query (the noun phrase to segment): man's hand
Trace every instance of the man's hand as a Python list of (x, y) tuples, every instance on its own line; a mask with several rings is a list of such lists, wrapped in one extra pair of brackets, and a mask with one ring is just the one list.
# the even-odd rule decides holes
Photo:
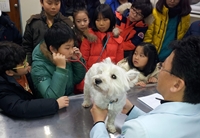
[(69, 98), (67, 96), (63, 96), (57, 99), (57, 100), (59, 107), (59, 109), (66, 107), (70, 106), (69, 105)]
[(106, 109), (101, 109), (94, 104), (93, 105), (93, 106), (90, 111), (92, 115), (94, 123), (95, 125), (96, 122), (103, 121), (104, 122), (107, 116), (108, 110)]

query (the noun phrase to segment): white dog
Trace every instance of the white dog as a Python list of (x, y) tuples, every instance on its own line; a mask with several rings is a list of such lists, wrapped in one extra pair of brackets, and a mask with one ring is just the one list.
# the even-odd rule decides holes
[(97, 63), (92, 66), (88, 71), (86, 74), (85, 78), (84, 93), (84, 100), (82, 104), (83, 107), (89, 107), (92, 103), (93, 102), (99, 107), (103, 109), (108, 109), (108, 114), (107, 127), (108, 131), (112, 133), (116, 132), (116, 130), (114, 124), (115, 119), (117, 114), (121, 112), (126, 102), (126, 94), (127, 92), (130, 88), (130, 86), (133, 87), (135, 82), (137, 82), (138, 78), (138, 72), (132, 70), (132, 71), (127, 72), (123, 69), (116, 65), (112, 63), (110, 58), (106, 58), (103, 62)]

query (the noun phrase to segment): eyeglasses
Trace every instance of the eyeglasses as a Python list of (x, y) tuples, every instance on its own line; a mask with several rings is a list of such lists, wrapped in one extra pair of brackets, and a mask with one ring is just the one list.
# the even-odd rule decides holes
[(132, 7), (131, 8), (136, 14), (136, 16), (143, 18), (144, 16), (142, 14), (138, 12), (136, 8)]
[(173, 75), (171, 72), (172, 71), (169, 71), (163, 68), (162, 66), (162, 62), (159, 62), (157, 65), (157, 66), (159, 70), (160, 71), (164, 71), (169, 73)]
[(17, 69), (26, 68), (28, 64), (27, 63), (27, 55), (24, 61), (22, 66), (19, 66), (12, 69)]

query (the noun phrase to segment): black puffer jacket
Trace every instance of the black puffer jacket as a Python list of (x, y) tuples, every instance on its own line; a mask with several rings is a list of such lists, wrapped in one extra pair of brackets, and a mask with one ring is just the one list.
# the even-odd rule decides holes
[(4, 112), (6, 115), (22, 118), (32, 118), (45, 116), (49, 115), (54, 114), (58, 111), (58, 104), (56, 100), (54, 99), (36, 99), (34, 98), (34, 94), (33, 85), (30, 76), (30, 74), (27, 75), (27, 79), (29, 83), (29, 86), (33, 93), (33, 95), (30, 93), (24, 90), (24, 88), (16, 82), (14, 78), (6, 75), (7, 74), (4, 74), (0, 76), (0, 107)]

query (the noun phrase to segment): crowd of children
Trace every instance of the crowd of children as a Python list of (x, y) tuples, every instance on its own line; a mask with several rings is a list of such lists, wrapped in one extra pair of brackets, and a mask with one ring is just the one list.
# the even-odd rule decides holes
[[(106, 0), (105, 4), (101, 4), (98, 0), (98, 4), (92, 5), (92, 12), (87, 9), (91, 6), (91, 1), (76, 1), (76, 7), (74, 2), (68, 1), (73, 3), (72, 8), (73, 13), (68, 14), (73, 17), (70, 20), (67, 16), (66, 6), (69, 6), (66, 0), (40, 0), (42, 10), (40, 14), (32, 15), (27, 21), (26, 27), (23, 36), (22, 47), (11, 42), (1, 42), (0, 45), (0, 101), (0, 107), (9, 115), (28, 118), (31, 117), (37, 117), (55, 113), (59, 109), (69, 105), (69, 100), (67, 96), (73, 95), (75, 86), (80, 83), (83, 90), (83, 82), (86, 71), (94, 64), (101, 61), (109, 56), (113, 62), (126, 70), (134, 69), (140, 72), (139, 79), (136, 85), (144, 87), (149, 83), (156, 83), (158, 70), (157, 65), (159, 62), (163, 62), (172, 51), (168, 46), (170, 42), (177, 39), (181, 39), (190, 35), (199, 35), (200, 30), (197, 33), (193, 26), (199, 26), (199, 22), (192, 24), (189, 30), (190, 22), (190, 15), (191, 8), (188, 0), (177, 0), (173, 1), (167, 0), (158, 0), (155, 9), (149, 0), (117, 1), (120, 2)], [(144, 19), (148, 17), (151, 13), (155, 20), (150, 24), (145, 23)], [(43, 99), (29, 100), (35, 98), (45, 98)], [(118, 4), (117, 8), (113, 4)], [(34, 114), (34, 112), (39, 112), (39, 114)], [(48, 104), (52, 105), (47, 108)], [(1, 16), (0, 21), (3, 21)], [(10, 98), (13, 100), (8, 100)]]
[(115, 16), (111, 9), (109, 5), (104, 4), (100, 4), (96, 9), (94, 13), (94, 17), (95, 18), (91, 19), (91, 27), (92, 25), (90, 32), (91, 33), (97, 36), (97, 40), (94, 42), (90, 42), (86, 39), (83, 39), (80, 49), (83, 55), (84, 60), (85, 58), (87, 68), (89, 69), (94, 63), (99, 62), (106, 58), (106, 57), (110, 57), (113, 62), (116, 63), (122, 59), (124, 55), (123, 54), (123, 49), (121, 45), (120, 47), (120, 44), (122, 41), (123, 40), (121, 36), (117, 36), (119, 37), (115, 38), (112, 32), (113, 28), (114, 28), (116, 23), (115, 18)]

